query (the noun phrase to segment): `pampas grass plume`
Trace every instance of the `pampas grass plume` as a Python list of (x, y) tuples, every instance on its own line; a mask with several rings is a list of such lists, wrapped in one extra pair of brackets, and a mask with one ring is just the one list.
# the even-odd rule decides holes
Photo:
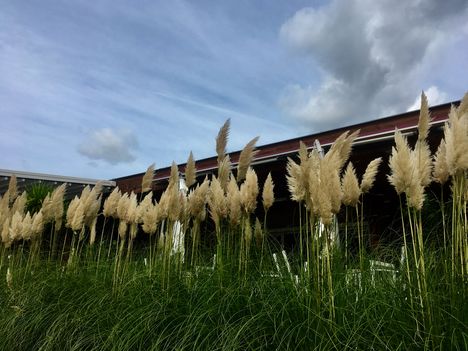
[(196, 168), (194, 159), (192, 151), (190, 151), (189, 157), (186, 164), (185, 169), (185, 179), (186, 185), (189, 189), (196, 181)]
[(263, 188), (262, 195), (262, 199), (263, 205), (265, 212), (267, 212), (274, 202), (274, 184), (271, 175), (271, 173), (269, 173), (265, 181)]
[(417, 210), (421, 210), (423, 205), (424, 199), (424, 188), (420, 183), (416, 183), (411, 186), (408, 190), (407, 195), (408, 202), (408, 206)]
[(2, 241), (6, 248), (8, 248), (11, 244), (11, 239), (9, 234), (9, 230), (11, 218), (9, 217), (8, 217), (4, 220), (2, 228), (1, 237)]
[(40, 235), (43, 231), (44, 225), (42, 211), (39, 211), (33, 215), (32, 222), (32, 238), (34, 238)]
[(331, 202), (330, 197), (327, 193), (325, 188), (323, 187), (319, 187), (317, 191), (317, 196), (318, 202), (317, 206), (319, 215), (320, 215), (321, 220), (324, 225), (328, 225), (331, 224), (332, 219), (333, 215), (332, 214), (332, 206)]
[(417, 167), (419, 174), (419, 179), (422, 186), (425, 187), (431, 183), (432, 179), (431, 174), (432, 176), (432, 160), (430, 151), (428, 146), (425, 140), (417, 140), (414, 151), (412, 153), (413, 162), (417, 163)]
[(258, 136), (257, 136), (247, 143), (242, 151), (241, 151), (238, 162), (237, 181), (240, 182), (245, 179), (248, 167), (249, 168), (251, 164), (251, 163), (257, 152), (256, 150), (255, 152), (255, 145), (259, 138)]
[(32, 218), (29, 211), (28, 211), (24, 217), (22, 223), (22, 233), (21, 233), (23, 240), (30, 240), (32, 235)]
[(307, 175), (307, 179), (309, 192), (308, 197), (310, 198), (306, 202), (309, 210), (317, 216), (319, 213), (319, 208), (318, 204), (319, 202), (318, 193), (320, 186), (320, 175), (321, 159), (319, 153), (317, 149), (313, 149), (309, 156), (310, 170), (309, 174)]
[(43, 214), (43, 219), (45, 223), (48, 223), (53, 220), (54, 216), (53, 209), (53, 204), (51, 196), (51, 194), (47, 194), (42, 203), (41, 209)]
[(391, 173), (388, 177), (389, 182), (395, 187), (397, 194), (400, 194), (407, 191), (412, 181), (414, 170), (414, 166), (411, 161), (411, 151), (405, 138), (398, 129), (395, 133), (395, 140), (396, 146), (392, 148), (392, 154), (389, 160), (389, 165)]
[(147, 234), (152, 235), (156, 232), (159, 220), (158, 205), (153, 205), (151, 204), (144, 213), (142, 219), (142, 230)]
[(288, 156), (288, 160), (286, 168), (287, 173), (286, 177), (287, 181), (288, 189), (291, 195), (291, 200), (298, 202), (304, 201), (306, 193), (305, 192), (305, 188), (303, 185), (303, 179), (302, 174), (301, 167), (290, 158)]
[(121, 196), (121, 195), (120, 191), (118, 187), (115, 187), (114, 189), (104, 202), (103, 209), (103, 213), (104, 217), (116, 217), (117, 211), (118, 202)]
[(216, 177), (213, 177), (210, 185), (210, 189), (208, 202), (210, 210), (210, 214), (217, 227), (218, 227), (222, 218), (226, 218), (228, 209), (227, 202), (225, 197), (224, 192), (219, 181)]
[[(80, 200), (76, 195), (69, 204), (66, 215), (66, 227), (71, 228), (75, 212), (80, 202)], [(43, 204), (43, 209), (39, 212), (42, 213), (43, 213), (44, 209), (44, 205)], [(43, 216), (43, 220), (44, 222), (44, 217), (46, 216)]]
[(93, 188), (87, 195), (85, 200), (80, 200), (83, 204), (85, 217), (85, 223), (91, 230), (92, 223), (97, 216), (101, 205), (101, 201), (102, 195), (98, 192), (100, 188)]
[(12, 217), (10, 225), (9, 234), (11, 240), (13, 241), (21, 239), (22, 235), (22, 228), (23, 216), (20, 212), (16, 211)]
[(217, 160), (219, 164), (220, 163), (224, 157), (226, 153), (226, 148), (229, 135), (230, 127), (230, 119), (227, 119), (223, 125), (220, 129), (216, 138), (216, 151), (218, 156)]
[(141, 189), (142, 187), (142, 192), (146, 192), (151, 190), (152, 186), (153, 178), (154, 177), (155, 163), (152, 163), (147, 169), (145, 173), (142, 178)]
[(199, 185), (189, 193), (187, 207), (188, 205), (188, 211), (190, 216), (199, 220), (204, 220), (205, 215), (206, 215), (205, 211), (207, 199), (207, 196), (209, 188), (209, 181), (205, 178), (204, 182), (200, 185)]
[(177, 185), (174, 185), (168, 188), (169, 194), (167, 206), (168, 206), (168, 218), (172, 221), (174, 222), (179, 219), (180, 213), (181, 215), (180, 200), (180, 191), (179, 193), (178, 183), (176, 183)]
[(307, 147), (304, 142), (300, 141), (299, 144), (300, 144), (299, 149), (299, 155), (300, 163), (301, 165), (307, 163), (308, 161), (308, 154)]
[(64, 198), (66, 190), (66, 183), (63, 183), (52, 192), (51, 199), (51, 206), (53, 210), (55, 225), (55, 230), (57, 231), (61, 229), (62, 225), (64, 210)]
[[(467, 113), (468, 113), (468, 92), (466, 92), (463, 97), (458, 107), (458, 113), (460, 117)], [(468, 118), (468, 116), (465, 117)]]
[(335, 164), (331, 167), (336, 169), (340, 171), (348, 159), (352, 148), (352, 144), (359, 134), (361, 130), (357, 130), (350, 134), (347, 131), (340, 135), (335, 141), (327, 153), (324, 158), (328, 162)]
[(16, 175), (12, 174), (9, 180), (8, 192), (9, 196), (9, 202), (10, 204), (14, 202), (18, 194), (17, 185), (17, 179)]
[(418, 140), (422, 141), (426, 139), (428, 135), (429, 130), (429, 126), (431, 119), (428, 105), (428, 101), (426, 96), (424, 92), (422, 92), (421, 95), (421, 102), (419, 119), (418, 126)]
[(342, 201), (343, 193), (341, 186), (341, 183), (339, 175), (339, 169), (334, 168), (335, 164), (325, 159), (321, 159), (320, 176), (320, 186), (325, 190), (330, 201), (331, 207), (332, 212), (336, 214), (340, 211)]
[(151, 190), (144, 198), (140, 203), (137, 208), (137, 215), (136, 222), (139, 223), (143, 223), (143, 218), (146, 212), (150, 210), (153, 204), (152, 201), (153, 193)]
[(440, 143), (437, 151), (434, 157), (433, 166), (433, 179), (437, 182), (443, 185), (448, 181), (449, 175), (446, 158), (446, 144), (443, 138)]
[(72, 221), (70, 226), (73, 231), (78, 231), (82, 229), (83, 228), (85, 215), (84, 209), (84, 205), (82, 201), (79, 201), (78, 205), (75, 210), (74, 212)]
[(362, 193), (368, 193), (371, 188), (373, 187), (377, 173), (378, 173), (378, 169), (382, 161), (382, 160), (381, 156), (371, 161), (368, 165), (363, 176), (361, 181), (360, 188)]
[(0, 223), (4, 218), (8, 217), (10, 212), (9, 203), (9, 196), (8, 189), (2, 198), (0, 194)]
[(341, 181), (342, 185), (343, 192), (343, 196), (342, 201), (345, 206), (356, 206), (359, 200), (361, 192), (355, 170), (352, 163), (348, 163), (348, 164)]
[(13, 213), (18, 212), (22, 215), (24, 215), (25, 208), (27, 200), (27, 194), (25, 190), (21, 195), (16, 198), (13, 204), (11, 211)]
[(117, 204), (117, 218), (124, 222), (126, 215), (129, 204), (129, 197), (128, 193), (124, 193), (120, 198)]
[(138, 209), (137, 195), (133, 192), (131, 192), (127, 204), (127, 211), (126, 211), (124, 219), (128, 224), (137, 222), (137, 207)]
[(227, 196), (227, 201), (229, 209), (229, 216), (230, 224), (234, 226), (239, 225), (241, 217), (241, 201), (239, 188), (234, 177), (231, 177), (228, 185)]
[(246, 173), (246, 177), (244, 182), (241, 186), (240, 189), (241, 203), (245, 213), (249, 214), (254, 212), (256, 208), (257, 204), (257, 197), (259, 192), (258, 185), (258, 180), (256, 172), (251, 168), (249, 167)]
[(169, 204), (170, 190), (172, 189), (167, 188), (162, 194), (160, 199), (159, 202), (159, 213), (162, 220), (168, 218)]
[(171, 165), (171, 168), (169, 180), (168, 189), (172, 187), (179, 187), (179, 172), (177, 164), (173, 161)]
[(468, 169), (468, 112), (466, 112), (461, 115), (456, 107), (452, 106), (449, 116), (449, 121), (445, 125), (446, 157), (447, 165), (449, 174), (453, 176), (462, 172)]
[(188, 219), (189, 215), (188, 206), (187, 196), (182, 192), (179, 192), (179, 205), (178, 203), (179, 209), (179, 220), (183, 222), (184, 222)]
[(231, 163), (229, 155), (226, 155), (218, 165), (218, 175), (217, 177), (221, 186), (225, 193), (227, 190), (227, 185), (229, 180), (229, 176), (231, 169)]

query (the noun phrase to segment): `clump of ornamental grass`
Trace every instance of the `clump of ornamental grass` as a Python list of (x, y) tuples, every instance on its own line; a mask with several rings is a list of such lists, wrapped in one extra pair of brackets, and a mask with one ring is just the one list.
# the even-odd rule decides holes
[[(445, 271), (450, 273), (451, 277), (454, 281), (460, 277), (464, 279), (467, 273), (467, 258), (468, 246), (466, 240), (467, 225), (466, 206), (466, 177), (468, 166), (468, 158), (466, 155), (466, 149), (468, 145), (468, 92), (463, 98), (458, 108), (452, 105), (449, 115), (449, 120), (445, 123), (444, 130), (444, 137), (441, 142), (435, 155), (433, 163), (433, 177), (434, 181), (440, 184), (441, 194), (440, 206), (442, 215)], [(444, 188), (446, 183), (450, 183), (451, 195), (451, 225), (447, 227), (446, 218)]]
[(257, 199), (259, 192), (257, 173), (250, 167), (246, 171), (245, 181), (240, 185), (240, 198), (242, 213), (241, 221), (242, 223), (242, 231), (240, 239), (239, 251), (239, 272), (243, 272), (244, 276), (247, 274), (252, 236), (251, 217), (257, 206)]
[[(340, 178), (340, 173), (350, 154), (353, 140), (357, 137), (359, 130), (350, 134), (346, 132), (339, 136), (324, 156), (315, 148), (309, 153), (304, 143), (300, 143), (299, 156), (299, 164), (289, 158), (287, 168), (287, 180), (292, 200), (298, 201), (301, 214), (303, 204), (306, 211), (306, 240), (303, 241), (302, 223), (300, 227), (300, 262), (306, 261), (308, 269), (306, 276), (308, 280), (315, 283), (310, 287), (316, 289), (316, 308), (321, 311), (322, 305), (322, 296), (327, 296), (327, 317), (331, 320), (335, 320), (335, 305), (332, 272), (332, 257), (336, 239), (336, 228), (334, 228), (334, 218), (340, 210), (343, 196)], [(305, 250), (303, 243), (305, 241)]]
[[(368, 193), (373, 186), (378, 172), (379, 167), (382, 161), (381, 156), (371, 161), (367, 166), (361, 181), (360, 186), (361, 195), (360, 224), (358, 227), (362, 239), (363, 236), (364, 220), (364, 195)], [(360, 256), (362, 259), (362, 254)], [(362, 268), (362, 261), (361, 266)], [(361, 241), (364, 242), (364, 240)]]
[(458, 276), (465, 280), (468, 275), (468, 244), (466, 236), (468, 225), (466, 211), (466, 189), (468, 166), (468, 156), (466, 151), (468, 148), (468, 92), (463, 98), (458, 108), (452, 105), (449, 115), (449, 119), (444, 126), (445, 158), (445, 163), (442, 159), (438, 160), (447, 170), (451, 180), (452, 204), (452, 219), (450, 231), (451, 251), (451, 266), (450, 268), (453, 279)]
[[(275, 200), (274, 191), (274, 183), (272, 179), (271, 173), (269, 173), (266, 178), (263, 186), (262, 195), (262, 202), (264, 211), (263, 230), (259, 232), (262, 233), (261, 240), (261, 254), (260, 252), (261, 257), (260, 268), (262, 268), (263, 257), (264, 255), (265, 244), (267, 233), (267, 215), (269, 210), (273, 204)], [(257, 223), (258, 219), (257, 217), (256, 222), (256, 233), (258, 233)], [(259, 238), (256, 234), (257, 241), (258, 243)]]
[[(117, 205), (117, 215), (119, 219), (118, 235), (114, 263), (114, 284), (117, 284), (123, 272), (125, 272), (128, 266), (128, 262), (131, 257), (133, 242), (137, 233), (137, 218), (138, 208), (137, 195), (133, 192), (129, 195), (126, 193), (121, 196)], [(126, 254), (124, 259), (125, 244), (127, 244)]]
[(49, 262), (51, 261), (52, 257), (56, 257), (58, 241), (59, 240), (58, 236), (63, 224), (64, 210), (64, 198), (66, 191), (66, 183), (64, 183), (53, 190), (50, 197), (50, 201), (48, 204), (49, 206), (46, 212), (52, 224), (51, 227), (51, 236), (49, 244)]
[[(432, 316), (431, 307), (428, 298), (428, 290), (426, 276), (426, 270), (424, 242), (421, 213), (424, 200), (424, 189), (431, 181), (432, 164), (428, 145), (426, 140), (428, 133), (430, 121), (430, 116), (426, 96), (422, 92), (421, 99), (421, 107), (418, 128), (418, 138), (414, 149), (410, 148), (406, 139), (398, 130), (395, 134), (395, 141), (396, 145), (393, 149), (389, 162), (391, 173), (388, 178), (400, 197), (400, 204), (402, 194), (406, 194), (406, 204), (408, 223), (413, 251), (413, 256), (411, 262), (415, 265), (416, 273), (417, 291), (413, 294), (418, 297), (418, 303), (422, 317), (415, 316), (416, 321), (421, 323), (424, 329), (429, 330), (432, 326)], [(403, 211), (403, 206), (401, 203), (401, 214), (408, 285), (411, 285), (411, 275), (410, 260), (408, 256), (408, 245), (406, 241), (406, 235)], [(412, 292), (409, 297), (412, 301)]]
[(382, 158), (378, 158), (371, 161), (366, 168), (360, 184), (352, 163), (349, 163), (342, 177), (341, 182), (343, 193), (342, 202), (345, 207), (345, 247), (344, 251), (346, 263), (348, 258), (348, 223), (349, 219), (348, 208), (354, 208), (356, 216), (357, 233), (358, 241), (358, 252), (361, 271), (363, 270), (364, 264), (364, 254), (365, 248), (364, 229), (364, 194), (368, 193), (372, 187)]
[(108, 235), (109, 242), (108, 245), (108, 251), (107, 258), (109, 259), (112, 246), (115, 223), (117, 218), (117, 211), (119, 200), (122, 195), (119, 188), (115, 187), (109, 196), (105, 200), (103, 204), (102, 214), (104, 218), (99, 242), (99, 246), (97, 258), (97, 264), (96, 271), (98, 271), (102, 248), (104, 246), (105, 242), (104, 234), (106, 229), (106, 225), (109, 219), (113, 220), (110, 232)]
[(262, 201), (264, 212), (264, 231), (266, 231), (266, 229), (267, 215), (269, 210), (273, 204), (275, 200), (274, 191), (274, 183), (272, 179), (271, 173), (269, 173), (266, 178), (263, 186), (262, 195)]
[[(357, 209), (358, 204), (361, 192), (355, 170), (352, 163), (350, 162), (347, 167), (343, 175), (341, 180), (343, 192), (343, 197), (342, 201), (345, 208), (345, 238), (344, 247), (345, 259), (347, 262), (348, 254), (348, 207), (351, 207)], [(358, 235), (359, 255), (362, 267), (362, 238), (358, 229)]]
[(138, 205), (137, 196), (135, 193), (131, 193), (129, 199), (127, 203), (127, 210), (125, 215), (124, 220), (127, 224), (128, 228), (128, 232), (127, 237), (128, 239), (127, 244), (126, 265), (132, 253), (133, 243), (137, 235), (138, 227), (138, 223), (137, 219), (138, 211)]
[[(162, 273), (165, 278), (164, 285), (167, 286), (170, 282), (171, 271), (175, 263), (177, 273), (180, 273), (181, 261), (183, 257), (184, 234), (185, 228), (180, 224), (185, 221), (186, 207), (185, 194), (182, 194), (179, 189), (179, 173), (177, 165), (173, 162), (171, 168), (171, 172), (168, 185), (166, 189), (161, 196), (159, 203), (159, 214), (161, 222), (161, 231), (157, 246), (162, 262)], [(176, 259), (171, 258), (176, 254)]]
[[(89, 241), (90, 245), (87, 250), (89, 254), (89, 248), (93, 246), (96, 238), (96, 227), (98, 215), (101, 206), (102, 192), (102, 183), (98, 183), (91, 189), (88, 185), (84, 188), (79, 198), (76, 195), (69, 205), (66, 216), (66, 227), (71, 229), (73, 233), (70, 245), (70, 251), (68, 261), (69, 266), (73, 264), (75, 258), (79, 260), (85, 244), (85, 238), (87, 234), (86, 230), (88, 227)], [(63, 256), (67, 238), (67, 232), (65, 235), (62, 251), (62, 258)], [(54, 200), (51, 205), (47, 204), (48, 208), (53, 207)]]
[(241, 208), (241, 199), (240, 190), (234, 176), (231, 173), (230, 182), (229, 180), (226, 196), (229, 209), (228, 208), (229, 218), (229, 223), (231, 228), (235, 228), (240, 225), (242, 213)]
[(41, 210), (43, 201), (46, 196), (53, 192), (53, 187), (42, 183), (35, 183), (28, 187), (27, 188), (27, 201), (26, 206), (27, 210), (33, 213), (39, 212)]
[[(140, 210), (140, 214), (142, 226), (141, 227), (144, 233), (146, 233), (149, 237), (149, 266), (150, 274), (152, 274), (154, 264), (155, 264), (156, 251), (155, 250), (156, 245), (154, 245), (155, 241), (154, 237), (158, 228), (161, 218), (160, 219), (159, 205), (156, 201), (148, 202), (146, 206)], [(152, 200), (152, 193), (151, 198)]]
[(206, 206), (208, 199), (209, 189), (210, 185), (209, 181), (206, 177), (203, 182), (190, 191), (188, 195), (188, 199), (187, 203), (189, 216), (190, 216), (192, 220), (191, 235), (192, 244), (191, 253), (191, 266), (194, 267), (198, 262), (198, 255), (200, 239), (200, 227), (201, 223), (205, 220), (206, 216)]
[[(84, 229), (84, 220), (85, 216), (84, 209), (84, 205), (82, 201), (76, 195), (70, 203), (67, 211), (66, 220), (66, 226), (72, 230), (72, 237), (68, 259), (68, 265), (71, 265), (74, 259), (75, 254), (75, 243), (77, 240), (77, 236), (81, 236), (81, 233)], [(67, 239), (66, 235), (62, 251), (62, 259), (64, 256), (65, 247)]]
[(228, 205), (226, 197), (222, 186), (220, 182), (217, 177), (213, 177), (210, 184), (210, 188), (208, 200), (209, 212), (212, 219), (215, 225), (216, 237), (216, 254), (218, 265), (221, 266), (222, 262), (223, 253), (222, 252), (222, 237), (221, 228), (223, 220), (227, 218), (228, 212)]

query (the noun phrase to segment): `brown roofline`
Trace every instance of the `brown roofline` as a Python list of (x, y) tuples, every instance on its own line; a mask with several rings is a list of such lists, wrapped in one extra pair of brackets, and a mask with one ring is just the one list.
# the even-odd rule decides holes
[[(358, 129), (362, 130), (367, 127), (376, 126), (400, 119), (403, 120), (409, 117), (414, 117), (419, 115), (419, 110), (415, 110), (380, 118), (355, 124), (337, 128), (303, 136), (271, 143), (256, 147), (260, 154), (264, 151), (269, 149), (273, 149), (277, 146), (281, 145), (298, 143), (305, 140), (311, 139), (312, 141), (328, 135), (340, 134), (348, 130), (354, 131)], [(441, 111), (448, 111), (452, 105), (459, 105), (460, 101), (458, 100), (430, 107), (430, 111), (433, 115), (433, 119), (435, 122), (445, 120), (447, 115), (445, 113), (443, 117), (434, 114)], [(155, 180), (167, 178), (168, 175), (164, 174), (169, 172), (171, 167), (170, 166), (158, 169), (157, 168)], [(142, 177), (145, 172), (138, 173), (113, 179), (116, 181), (122, 181), (131, 178)], [(208, 163), (217, 159), (216, 156), (196, 160), (196, 164), (201, 164)], [(229, 153), (232, 162), (236, 163), (238, 155), (239, 155), (241, 150), (237, 150)], [(372, 135), (370, 134), (364, 134), (359, 134), (359, 138), (365, 139), (367, 137)], [(256, 159), (263, 159), (274, 156), (275, 154), (257, 157)], [(212, 167), (199, 169), (200, 172), (212, 169)], [(177, 166), (183, 169), (187, 163), (182, 163)], [(403, 129), (408, 127), (403, 124)], [(384, 132), (388, 132), (387, 128)], [(413, 123), (411, 127), (415, 126)]]

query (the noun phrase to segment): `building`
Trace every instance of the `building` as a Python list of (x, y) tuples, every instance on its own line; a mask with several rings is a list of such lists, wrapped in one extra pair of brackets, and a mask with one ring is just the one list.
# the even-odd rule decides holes
[[(392, 240), (398, 235), (396, 229), (399, 224), (399, 200), (394, 190), (389, 184), (385, 175), (389, 173), (388, 158), (392, 151), (394, 131), (397, 129), (407, 136), (410, 143), (414, 143), (420, 111), (412, 111), (405, 113), (319, 133), (282, 141), (257, 147), (258, 152), (252, 164), (258, 176), (260, 185), (262, 185), (268, 173), (271, 172), (275, 187), (275, 196), (276, 200), (268, 215), (268, 225), (271, 233), (284, 243), (299, 224), (299, 216), (297, 204), (290, 200), (286, 179), (286, 165), (288, 156), (296, 159), (300, 141), (304, 142), (308, 148), (312, 148), (316, 139), (325, 150), (344, 132), (360, 130), (358, 138), (354, 142), (350, 160), (354, 165), (359, 178), (362, 175), (369, 162), (378, 157), (382, 157), (383, 161), (374, 187), (364, 200), (366, 227), (370, 234), (371, 245), (375, 246), (383, 240)], [(430, 108), (432, 120), (429, 137), (430, 151), (435, 152), (443, 135), (443, 125), (447, 121), (451, 105), (460, 103), (454, 102)], [(141, 182), (144, 172), (115, 179), (116, 185), (123, 191), (141, 192)], [(197, 180), (202, 181), (205, 176), (216, 173), (217, 163), (217, 156), (196, 161), (197, 173)], [(156, 169), (153, 181), (153, 190), (157, 198), (167, 186), (171, 167)], [(229, 153), (234, 168), (237, 164), (240, 151)], [(180, 172), (184, 173), (185, 163), (178, 166)], [(259, 213), (261, 219), (263, 214)]]

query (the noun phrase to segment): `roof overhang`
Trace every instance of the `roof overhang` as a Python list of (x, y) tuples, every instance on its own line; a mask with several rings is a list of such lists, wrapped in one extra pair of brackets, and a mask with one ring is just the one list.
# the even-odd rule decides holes
[(31, 186), (38, 183), (48, 185), (54, 188), (64, 183), (68, 184), (65, 197), (67, 199), (73, 198), (76, 195), (80, 194), (83, 188), (88, 185), (93, 186), (100, 182), (104, 186), (104, 191), (108, 191), (116, 185), (116, 182), (111, 180), (103, 180), (56, 175), (21, 171), (0, 169), (0, 195), (3, 195), (8, 189), (10, 177), (15, 175), (17, 179), (17, 187), (19, 192), (26, 190)]
[[(353, 145), (362, 145), (375, 143), (393, 139), (396, 128), (404, 134), (411, 134), (416, 132), (419, 118), (419, 110), (415, 110), (396, 115), (369, 121), (336, 129), (326, 131), (264, 145), (258, 146), (256, 155), (251, 165), (266, 164), (291, 155), (297, 154), (301, 140), (309, 149), (313, 147), (315, 140), (319, 140), (321, 147), (328, 148), (335, 141), (337, 137), (346, 131), (352, 132), (359, 130), (359, 135), (355, 140)], [(431, 123), (432, 131), (442, 127), (444, 123), (448, 120), (448, 115), (452, 105), (458, 105), (459, 101), (453, 102), (432, 107), (430, 109), (432, 121)], [(122, 190), (127, 191), (133, 190), (138, 192), (144, 173), (140, 173), (115, 179), (118, 185)], [(197, 172), (197, 176), (202, 176), (205, 174), (212, 173), (217, 167), (217, 157), (211, 157), (196, 161)], [(167, 180), (170, 175), (171, 166), (155, 170), (154, 182)], [(240, 153), (239, 151), (229, 153), (233, 168), (237, 164)], [(185, 171), (185, 163), (178, 166), (180, 171)]]

